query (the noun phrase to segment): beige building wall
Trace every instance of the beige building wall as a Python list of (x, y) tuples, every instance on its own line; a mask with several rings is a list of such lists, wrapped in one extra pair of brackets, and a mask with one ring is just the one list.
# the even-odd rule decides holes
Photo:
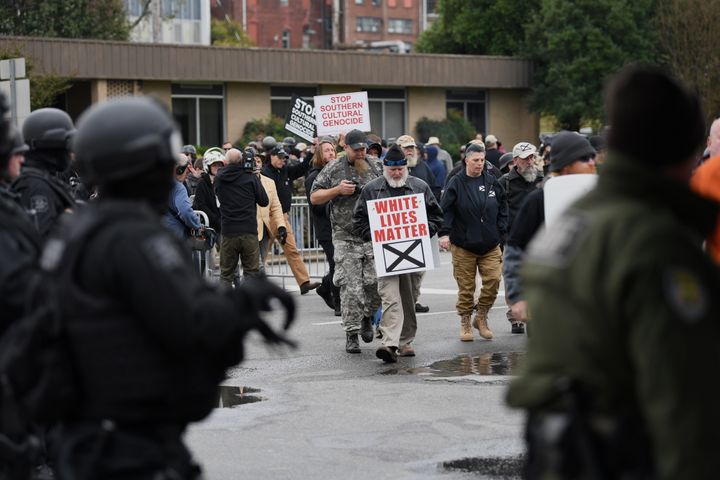
[(226, 134), (227, 140), (233, 142), (242, 137), (243, 129), (248, 121), (259, 119), (265, 119), (271, 114), (270, 87), (268, 84), (245, 83), (227, 83), (225, 88), (226, 110)]
[(140, 87), (140, 94), (148, 96), (152, 96), (156, 98), (166, 105), (170, 109), (172, 108), (171, 91), (171, 82), (155, 81), (150, 81), (144, 80)]
[(91, 93), (91, 100), (92, 104), (94, 104), (105, 101), (107, 98), (107, 81), (103, 79), (92, 80), (90, 89)]
[(319, 90), (319, 95), (329, 95), (333, 94), (346, 93), (357, 92), (362, 90), (362, 88), (358, 86), (338, 85), (320, 85)]
[(488, 111), (487, 134), (494, 134), (502, 143), (505, 151), (509, 152), (515, 144), (521, 141), (528, 141), (537, 146), (539, 133), (539, 114), (530, 113), (525, 99), (528, 91), (524, 90), (495, 90), (489, 90), (487, 107)]
[(446, 98), (445, 89), (441, 88), (407, 88), (407, 108), (406, 106), (407, 117), (406, 121), (407, 129), (411, 131), (411, 134), (417, 141), (426, 142), (427, 138), (419, 138), (415, 129), (416, 124), (420, 118), (426, 117), (432, 120), (442, 120), (446, 118)]

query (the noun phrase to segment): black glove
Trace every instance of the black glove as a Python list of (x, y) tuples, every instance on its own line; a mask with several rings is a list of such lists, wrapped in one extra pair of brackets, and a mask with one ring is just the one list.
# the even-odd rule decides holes
[(278, 228), (277, 238), (278, 237), (280, 244), (284, 246), (286, 242), (287, 238), (287, 228), (282, 226)]
[(282, 330), (288, 330), (295, 318), (295, 303), (292, 297), (282, 288), (268, 280), (265, 276), (260, 275), (246, 278), (234, 292), (242, 298), (242, 313), (247, 322), (247, 330), (257, 330), (264, 338), (266, 342), (273, 345), (284, 344), (296, 348), (296, 343), (273, 329), (261, 316), (260, 312), (268, 312), (272, 310), (270, 303), (272, 299), (276, 299), (280, 302), (286, 313)]

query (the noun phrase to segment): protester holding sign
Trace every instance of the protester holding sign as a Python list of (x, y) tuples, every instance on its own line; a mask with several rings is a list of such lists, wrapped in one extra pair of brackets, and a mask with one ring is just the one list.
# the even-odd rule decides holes
[[(419, 237), (426, 237), (429, 244), (429, 238), (441, 227), (443, 220), (442, 211), (428, 184), (417, 178), (408, 176), (407, 161), (403, 152), (396, 144), (388, 151), (383, 161), (383, 177), (377, 178), (366, 185), (357, 201), (353, 216), (353, 228), (356, 234), (364, 240), (373, 240), (369, 216), (370, 201), (390, 198), (398, 200), (383, 208), (376, 203), (372, 205), (376, 214), (382, 209), (387, 220), (380, 223), (388, 225), (388, 231), (392, 231), (393, 227), (401, 233), (393, 244), (398, 246), (398, 258), (391, 265), (408, 264), (403, 270), (388, 272), (387, 276), (378, 276), (378, 290), (382, 303), (382, 315), (379, 328), (382, 335), (382, 344), (376, 351), (376, 356), (387, 363), (397, 362), (397, 356), (415, 356), (412, 344), (417, 330), (415, 310), (415, 285), (419, 283), (426, 263), (415, 260), (410, 254), (409, 250), (417, 250), (423, 246), (405, 240), (413, 240)], [(418, 207), (422, 208), (414, 194), (422, 195), (425, 212), (418, 212)], [(419, 222), (420, 213), (425, 213), (428, 222)], [(404, 253), (398, 245), (411, 244)], [(432, 259), (431, 252), (424, 252)], [(407, 258), (403, 258), (403, 253), (407, 254)], [(416, 258), (424, 259), (425, 255)], [(413, 273), (402, 273), (409, 270)]]
[(377, 284), (372, 243), (363, 239), (355, 234), (352, 227), (352, 216), (356, 201), (363, 187), (372, 180), (380, 176), (382, 167), (376, 159), (372, 159), (366, 155), (366, 136), (361, 130), (351, 130), (345, 137), (345, 156), (329, 163), (318, 175), (313, 185), (310, 199), (313, 206), (330, 202), (330, 218), (333, 230), (332, 237), (335, 250), (334, 254), (336, 266), (334, 284), (340, 288), (342, 324), (346, 333), (346, 353), (361, 353), (357, 334), (362, 333), (363, 341), (369, 343), (373, 340), (372, 318), (380, 305)]
[[(482, 143), (468, 145), (465, 152), (465, 170), (461, 171), (450, 180), (444, 192), (441, 203), (444, 214), (444, 223), (439, 233), (439, 244), (442, 249), (450, 248), (452, 254), (453, 272), (459, 291), (456, 307), (461, 319), (461, 341), (473, 341), (470, 318), (473, 310), (477, 310), (473, 324), (484, 339), (492, 339), (493, 335), (487, 324), (487, 315), (497, 296), (501, 276), (502, 254), (500, 246), (506, 234), (507, 224), (507, 203), (505, 193), (497, 179), (485, 170), (485, 149)], [(476, 272), (480, 274), (482, 282), (481, 293), (476, 306), (474, 300)]]

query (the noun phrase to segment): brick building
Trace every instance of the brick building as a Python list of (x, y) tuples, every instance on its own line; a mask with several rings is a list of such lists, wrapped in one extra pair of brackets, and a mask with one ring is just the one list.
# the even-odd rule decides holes
[(230, 19), (241, 24), (257, 47), (331, 49), (365, 49), (408, 53), (412, 45), (433, 18), (432, 13), (436, 2), (431, 0), (212, 0), (212, 15), (219, 19)]
[(331, 49), (330, 27), (332, 0), (211, 0), (211, 11), (214, 18), (223, 20), (229, 19), (242, 25), (248, 36), (257, 47), (305, 49)]

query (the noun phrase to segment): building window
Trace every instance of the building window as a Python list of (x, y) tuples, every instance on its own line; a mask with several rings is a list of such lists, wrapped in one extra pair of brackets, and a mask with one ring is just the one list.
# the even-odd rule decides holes
[(127, 15), (130, 17), (139, 17), (141, 14), (143, 9), (141, 0), (125, 0), (125, 4)]
[(394, 19), (390, 18), (388, 22), (388, 33), (411, 34), (413, 33), (413, 21), (409, 19)]
[(201, 9), (200, 0), (162, 0), (161, 9), (161, 16), (165, 18), (170, 18), (188, 20), (201, 20)]
[(405, 118), (406, 99), (405, 90), (389, 89), (369, 89), (368, 93), (371, 127), (373, 132), (385, 139), (396, 138), (406, 133)]
[(413, 4), (412, 0), (404, 0), (404, 7), (407, 8), (412, 8)]
[(172, 109), (173, 115), (180, 126), (184, 143), (207, 146), (220, 146), (225, 138), (224, 122), (224, 85), (198, 84), (172, 84)]
[(318, 95), (318, 91), (316, 87), (271, 87), (271, 111), (272, 115), (284, 119), (291, 108), (291, 98), (293, 94), (300, 96), (304, 100), (308, 101), (312, 103), (314, 95)]
[(282, 33), (281, 47), (285, 49), (289, 49), (290, 47), (290, 31), (286, 30)]
[(364, 0), (355, 0), (355, 4), (358, 5), (362, 5), (364, 2)]
[(397, 0), (388, 0), (388, 6), (392, 8), (397, 7)]
[(372, 0), (372, 5), (378, 7), (376, 6), (381, 6), (381, 0)]
[(381, 30), (382, 20), (381, 18), (371, 17), (357, 17), (356, 22), (356, 32), (378, 32)]
[(454, 111), (460, 114), (474, 126), (477, 132), (486, 132), (486, 95), (485, 91), (479, 90), (448, 90), (446, 93), (446, 106), (447, 112)]
[(288, 6), (288, 0), (280, 0), (280, 6)]

